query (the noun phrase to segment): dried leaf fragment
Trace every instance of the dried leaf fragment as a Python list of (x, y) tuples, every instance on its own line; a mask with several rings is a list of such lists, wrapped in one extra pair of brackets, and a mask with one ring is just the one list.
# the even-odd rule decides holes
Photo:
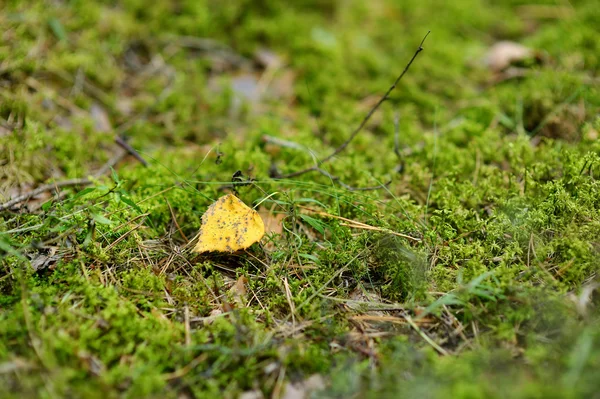
[(532, 57), (534, 54), (532, 50), (520, 44), (509, 41), (501, 41), (494, 44), (489, 50), (484, 61), (487, 66), (493, 71), (499, 72), (505, 69), (514, 63)]
[(221, 197), (209, 207), (202, 217), (202, 224), (199, 235), (199, 240), (193, 251), (199, 253), (216, 251), (217, 252), (234, 252), (238, 250), (245, 249), (257, 242), (264, 236), (265, 231), (264, 222), (258, 213), (232, 194), (228, 194)]

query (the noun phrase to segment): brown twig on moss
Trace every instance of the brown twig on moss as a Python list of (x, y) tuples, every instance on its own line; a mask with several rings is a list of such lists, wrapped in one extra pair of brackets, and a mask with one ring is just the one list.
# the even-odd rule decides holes
[[(327, 177), (332, 181), (336, 182), (345, 189), (349, 191), (368, 191), (377, 190), (386, 187), (391, 184), (391, 180), (385, 183), (376, 186), (364, 187), (354, 187), (347, 184), (341, 181), (340, 177), (336, 176), (317, 166), (310, 169), (318, 172)], [(282, 178), (277, 170), (276, 165), (272, 164), (270, 172), (270, 176), (273, 178)]]
[[(115, 128), (115, 142), (121, 149), (93, 175), (96, 178), (105, 174), (128, 154), (132, 155), (135, 158), (144, 166), (148, 165), (147, 161), (132, 147), (125, 141), (121, 135), (139, 120), (143, 118), (159, 103), (169, 94), (172, 89), (174, 80), (173, 76), (170, 76), (169, 82), (157, 98), (153, 104), (152, 104), (143, 111), (121, 125)], [(16, 205), (25, 202), (34, 197), (43, 193), (65, 187), (76, 186), (83, 186), (92, 184), (92, 179), (88, 178), (79, 178), (50, 183), (37, 188), (14, 198), (4, 203), (0, 204), (0, 211), (11, 209)]]
[(107, 173), (117, 164), (129, 154), (133, 156), (145, 166), (147, 165), (146, 161), (134, 150), (128, 145), (125, 146), (120, 143), (126, 143), (122, 140), (115, 140), (122, 148), (97, 171), (94, 173), (92, 178), (78, 178), (55, 182), (43, 185), (35, 189), (18, 196), (4, 203), (0, 204), (0, 211), (8, 210), (12, 208), (16, 205), (27, 201), (43, 193), (55, 190), (58, 194), (58, 189), (61, 188), (77, 186), (85, 186), (93, 183), (94, 178), (99, 178)]
[[(11, 209), (16, 205), (24, 202), (45, 192), (56, 190), (57, 192), (59, 188), (78, 186), (83, 186), (92, 184), (93, 180), (92, 178), (78, 178), (55, 182), (43, 185), (35, 189), (18, 196), (4, 203), (0, 204), (0, 211)], [(101, 167), (93, 176), (96, 178), (101, 176), (108, 172), (115, 165), (124, 158), (127, 153), (126, 151), (119, 151), (119, 153), (112, 158)]]
[(281, 179), (296, 177), (312, 171), (318, 171), (322, 173), (321, 165), (329, 161), (341, 153), (362, 130), (372, 116), (384, 102), (388, 99), (390, 94), (396, 87), (404, 76), (408, 71), (410, 67), (421, 51), (423, 51), (423, 45), (430, 32), (429, 30), (423, 38), (418, 48), (415, 52), (410, 60), (406, 65), (402, 72), (396, 79), (393, 84), (367, 114), (359, 125), (343, 143), (339, 146), (330, 154), (324, 158), (317, 161), (317, 164), (311, 167), (284, 175), (279, 175), (275, 177)]
[(130, 145), (119, 135), (118, 134), (115, 138), (116, 145), (117, 144), (118, 145), (139, 161), (144, 167), (147, 167), (148, 165), (147, 161)]
[(368, 191), (377, 190), (383, 188), (387, 186), (391, 183), (391, 180), (385, 183), (376, 186), (362, 187), (357, 187), (351, 186), (345, 183), (337, 176), (333, 175), (325, 170), (315, 166), (315, 170), (327, 177), (336, 182), (349, 191)]

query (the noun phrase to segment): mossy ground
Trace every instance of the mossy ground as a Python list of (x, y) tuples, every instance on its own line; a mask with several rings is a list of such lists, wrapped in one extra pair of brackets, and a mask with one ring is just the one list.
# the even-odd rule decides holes
[[(5, 1), (0, 8), (0, 183), (4, 201), (45, 183), (91, 176), (119, 151), (114, 136), (122, 133), (148, 162), (146, 168), (130, 156), (87, 187), (69, 187), (32, 199), (25, 208), (1, 211), (0, 395), (4, 397), (234, 397), (252, 391), (276, 398), (316, 373), (326, 385), (314, 397), (594, 397), (600, 386), (600, 331), (597, 293), (600, 247), (600, 89), (599, 8), (596, 1), (555, 2), (403, 1), (139, 1)], [(259, 203), (280, 229), (247, 251), (228, 255), (197, 256), (187, 250), (208, 205), (225, 192), (236, 170), (255, 180), (236, 189), (247, 204)], [(314, 172), (290, 179), (269, 179), (273, 166), (282, 174), (308, 167), (342, 143), (407, 63), (427, 30), (433, 31), (407, 76), (355, 140), (324, 168), (347, 185), (363, 187), (392, 182), (376, 191), (350, 191), (331, 178)], [(495, 73), (480, 62), (491, 45), (501, 40), (514, 40), (536, 51), (509, 71)], [(398, 122), (400, 159), (394, 152), (395, 116)], [(265, 142), (265, 135), (285, 140), (288, 147)], [(266, 50), (276, 55), (268, 62), (257, 61)]]

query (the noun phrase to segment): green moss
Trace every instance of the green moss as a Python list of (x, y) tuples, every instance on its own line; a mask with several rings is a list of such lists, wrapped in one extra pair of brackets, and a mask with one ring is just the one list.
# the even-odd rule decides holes
[[(156, 2), (151, 6), (140, 0), (52, 2), (33, 0), (0, 5), (0, 175), (0, 199), (5, 200), (44, 183), (91, 176), (115, 155), (114, 134), (123, 134), (148, 162), (147, 168), (128, 157), (91, 185), (66, 187), (32, 199), (29, 209), (0, 211), (0, 391), (2, 396), (77, 397), (236, 397), (248, 389), (278, 396), (287, 382), (299, 384), (316, 372), (327, 381), (322, 397), (587, 397), (595, 392), (599, 356), (597, 279), (600, 244), (600, 140), (597, 33), (598, 6), (590, 0), (568, 6), (514, 1), (491, 4), (468, 0), (443, 4), (432, 1), (314, 1)], [(197, 255), (188, 251), (207, 207), (228, 189), (237, 170), (248, 180), (235, 186), (241, 199), (280, 214), (282, 230), (245, 252), (228, 255)], [(314, 165), (343, 143), (398, 74), (428, 29), (432, 31), (421, 53), (398, 87), (346, 149), (321, 167), (336, 177), (314, 171), (291, 179), (271, 179), (273, 168), (285, 174)], [(491, 45), (502, 39), (530, 45), (536, 56), (516, 64), (517, 78), (488, 70), (481, 61)], [(232, 83), (240, 77), (256, 80), (264, 96), (258, 105), (241, 103)], [(277, 68), (264, 70), (255, 59), (263, 48), (274, 52), (281, 62)], [(390, 182), (383, 190), (351, 191), (340, 182), (357, 188)], [(270, 135), (299, 145), (279, 147), (264, 141)], [(394, 153), (397, 114), (400, 158)]]

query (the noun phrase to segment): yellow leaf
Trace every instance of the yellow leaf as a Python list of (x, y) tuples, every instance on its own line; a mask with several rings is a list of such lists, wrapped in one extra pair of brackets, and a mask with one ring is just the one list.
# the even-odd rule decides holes
[(265, 232), (264, 222), (258, 213), (254, 210), (250, 208), (235, 196), (230, 194), (221, 197), (209, 207), (202, 217), (202, 224), (199, 235), (199, 240), (193, 251), (200, 253), (213, 251), (224, 252), (233, 252), (238, 250), (247, 248), (261, 239)]

